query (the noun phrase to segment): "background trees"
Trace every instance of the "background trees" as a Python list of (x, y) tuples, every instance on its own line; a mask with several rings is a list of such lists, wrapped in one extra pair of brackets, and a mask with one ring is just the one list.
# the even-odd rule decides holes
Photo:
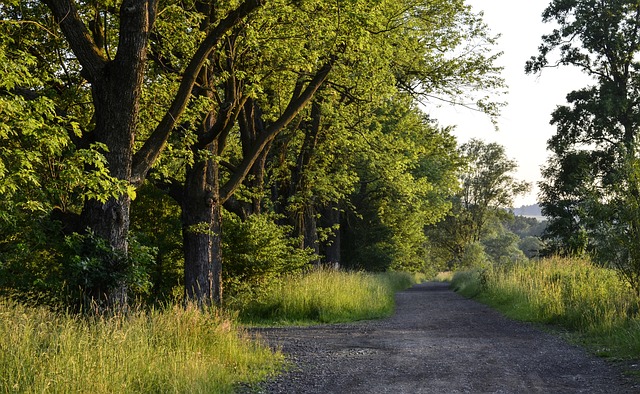
[(511, 174), (517, 167), (517, 163), (507, 157), (503, 146), (493, 143), (486, 143), (480, 140), (473, 139), (460, 147), (460, 155), (466, 162), (466, 166), (459, 171), (460, 188), (451, 198), (452, 210), (446, 218), (428, 230), (429, 237), (433, 246), (433, 257), (444, 261), (449, 269), (462, 265), (477, 264), (487, 260), (484, 249), (486, 245), (490, 258), (499, 263), (503, 257), (510, 261), (516, 261), (522, 254), (517, 246), (519, 239), (514, 233), (504, 231), (500, 222), (509, 215), (507, 208), (512, 206), (514, 197), (527, 191), (531, 187), (528, 183), (516, 180)]
[[(562, 64), (575, 66), (594, 78), (594, 85), (567, 94), (568, 105), (558, 107), (553, 113), (551, 122), (557, 126), (557, 134), (549, 140), (548, 146), (554, 155), (544, 172), (545, 179), (541, 186), (543, 212), (551, 218), (548, 235), (557, 251), (570, 252), (589, 251), (603, 263), (617, 266), (637, 289), (640, 256), (637, 252), (637, 208), (640, 195), (637, 174), (638, 158), (639, 86), (637, 54), (640, 47), (640, 5), (632, 1), (599, 2), (595, 1), (553, 1), (543, 14), (544, 21), (556, 21), (560, 26), (550, 34), (543, 36), (539, 55), (527, 62), (527, 72), (540, 72), (543, 68)], [(559, 52), (558, 60), (551, 59), (551, 53)]]

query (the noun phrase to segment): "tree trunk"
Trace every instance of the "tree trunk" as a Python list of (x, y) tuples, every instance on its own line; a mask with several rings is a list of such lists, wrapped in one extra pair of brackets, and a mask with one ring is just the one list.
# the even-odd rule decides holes
[[(220, 303), (222, 299), (221, 270), (222, 257), (221, 250), (221, 209), (219, 189), (219, 164), (214, 160), (205, 159), (197, 161), (194, 165), (187, 169), (182, 211), (183, 221), (183, 232), (185, 267), (185, 295), (187, 300), (196, 301), (200, 306)], [(208, 146), (210, 152), (217, 152), (217, 140)]]
[(326, 228), (333, 228), (333, 232), (321, 246), (324, 257), (324, 264), (329, 267), (335, 269), (340, 269), (341, 239), (341, 235), (340, 222), (341, 216), (338, 203), (331, 203), (325, 208), (323, 210), (321, 218), (321, 225)]
[[(129, 182), (131, 178), (132, 160), (135, 132), (138, 124), (139, 102), (143, 80), (146, 52), (148, 24), (148, 6), (146, 1), (129, 0), (123, 4), (121, 14), (121, 33), (118, 52), (115, 59), (105, 64), (99, 74), (93, 75), (92, 90), (95, 112), (95, 128), (91, 136), (93, 140), (104, 144), (108, 149), (104, 154), (110, 174), (117, 179)], [(122, 252), (125, 256), (128, 251), (128, 235), (130, 220), (130, 199), (128, 195), (123, 195), (117, 198), (111, 198), (104, 203), (93, 200), (86, 202), (82, 214), (82, 224), (96, 235), (106, 240), (116, 252)], [(123, 273), (129, 267), (121, 266), (111, 266), (108, 271), (121, 278), (113, 288), (101, 289), (91, 296), (106, 302), (107, 307), (125, 306), (127, 302), (127, 288)]]
[[(317, 223), (316, 212), (313, 204), (310, 204), (305, 207), (301, 216), (300, 230), (303, 236), (303, 241), (302, 248), (311, 248), (316, 255), (319, 255), (319, 241), (317, 229)], [(320, 267), (320, 259), (318, 258), (312, 262), (316, 267)]]

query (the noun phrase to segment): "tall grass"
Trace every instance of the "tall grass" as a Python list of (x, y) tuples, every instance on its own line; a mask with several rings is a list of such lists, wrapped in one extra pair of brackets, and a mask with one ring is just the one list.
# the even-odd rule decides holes
[(267, 292), (254, 299), (244, 299), (240, 297), (235, 300), (233, 307), (240, 311), (240, 319), (245, 322), (263, 324), (285, 324), (332, 323), (384, 317), (390, 315), (394, 309), (394, 293), (415, 283), (412, 274), (394, 272), (377, 274), (358, 272), (346, 272), (331, 270), (320, 270), (300, 275), (288, 276), (270, 286)]
[(496, 267), (481, 271), (476, 271), (457, 274), (453, 279), (452, 286), (468, 296), (477, 296), (481, 300), (497, 308), (512, 318), (536, 322), (557, 324), (571, 331), (573, 339), (579, 340), (591, 346), (599, 355), (621, 357), (640, 357), (640, 298), (627, 283), (623, 281), (615, 271), (595, 266), (586, 259), (550, 258), (544, 260), (515, 265), (510, 267)]
[(72, 315), (56, 314), (44, 309), (32, 309), (7, 301), (0, 301), (0, 392), (7, 393), (222, 393), (232, 392), (237, 383), (258, 381), (279, 370), (283, 362), (283, 357), (248, 338), (229, 319), (214, 312), (204, 313), (195, 308), (186, 309), (178, 307), (127, 316), (89, 319)]

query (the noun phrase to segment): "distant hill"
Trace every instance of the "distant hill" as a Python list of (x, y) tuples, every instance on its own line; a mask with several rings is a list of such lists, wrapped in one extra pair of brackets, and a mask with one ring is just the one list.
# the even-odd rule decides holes
[(522, 206), (518, 208), (513, 208), (512, 210), (515, 215), (524, 216), (534, 217), (538, 217), (542, 218), (541, 207), (537, 204), (532, 204), (534, 205), (530, 205)]

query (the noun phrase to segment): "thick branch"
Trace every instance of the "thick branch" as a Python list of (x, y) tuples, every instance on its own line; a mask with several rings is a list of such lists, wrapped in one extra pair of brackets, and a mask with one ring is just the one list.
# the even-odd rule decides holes
[(238, 8), (233, 11), (214, 28), (209, 33), (200, 45), (186, 69), (177, 93), (169, 109), (159, 124), (140, 150), (134, 156), (132, 179), (135, 184), (141, 183), (145, 176), (164, 148), (171, 132), (177, 121), (186, 108), (193, 88), (201, 68), (205, 63), (211, 52), (219, 43), (227, 32), (253, 11), (262, 5), (262, 0), (245, 0)]
[(263, 134), (259, 136), (249, 153), (244, 158), (230, 178), (221, 188), (220, 196), (220, 200), (223, 204), (235, 191), (239, 187), (258, 158), (263, 150), (283, 128), (287, 126), (297, 115), (311, 100), (316, 92), (326, 80), (332, 68), (336, 57), (332, 57), (316, 74), (299, 96), (293, 96), (283, 114), (273, 123), (266, 128)]
[(96, 45), (91, 36), (90, 32), (79, 16), (76, 8), (71, 0), (45, 0), (45, 2), (52, 12), (55, 19), (59, 25), (71, 48), (83, 68), (82, 74), (89, 82), (93, 82), (102, 75), (102, 71), (107, 63), (107, 60), (103, 53)]

